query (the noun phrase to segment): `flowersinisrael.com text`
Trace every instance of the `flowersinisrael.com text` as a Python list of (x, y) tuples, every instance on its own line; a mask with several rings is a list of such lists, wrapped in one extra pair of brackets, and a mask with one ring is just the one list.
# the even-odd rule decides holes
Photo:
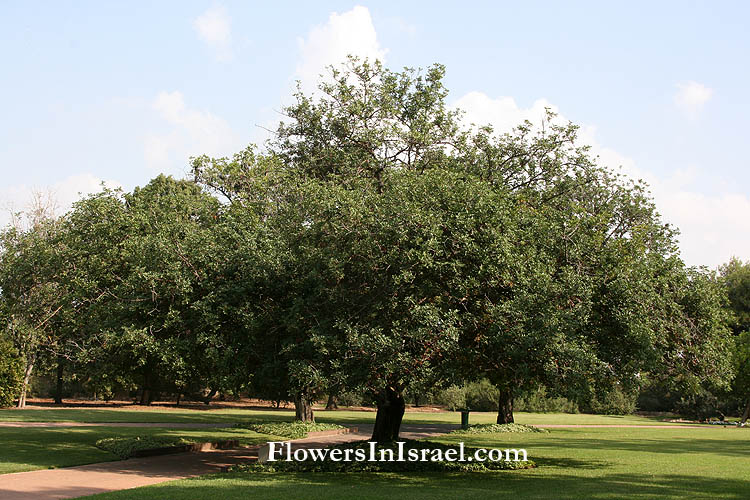
[(444, 450), (439, 448), (431, 449), (405, 449), (405, 442), (397, 442), (397, 449), (377, 449), (377, 442), (371, 441), (368, 449), (360, 448), (355, 449), (319, 448), (298, 448), (292, 451), (291, 442), (278, 442), (270, 441), (268, 445), (268, 461), (322, 461), (329, 460), (337, 462), (341, 461), (402, 462), (431, 461), (435, 462), (446, 461), (450, 462), (519, 461), (527, 461), (527, 453), (525, 449), (477, 449), (467, 454), (463, 442), (460, 442), (457, 448)]

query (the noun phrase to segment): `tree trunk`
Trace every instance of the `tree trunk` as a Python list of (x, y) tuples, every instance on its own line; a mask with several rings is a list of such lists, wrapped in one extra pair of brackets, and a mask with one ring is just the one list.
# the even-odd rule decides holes
[(740, 421), (740, 424), (744, 426), (744, 425), (750, 416), (750, 401), (749, 399), (745, 409)]
[(505, 424), (514, 423), (513, 410), (513, 394), (511, 388), (501, 388), (500, 392), (498, 405), (497, 424)]
[(203, 400), (204, 404), (209, 405), (211, 401), (218, 391), (216, 390), (218, 389), (211, 389), (208, 394)]
[(178, 392), (176, 400), (176, 406), (179, 407), (180, 402), (182, 394), (181, 392)]
[(151, 361), (147, 361), (147, 362), (144, 368), (143, 377), (143, 384), (140, 403), (142, 405), (150, 405), (153, 400), (153, 365)]
[(36, 355), (34, 355), (29, 357), (27, 361), (24, 376), (22, 388), (20, 393), (17, 408), (25, 408), (26, 404), (26, 399), (28, 386), (33, 369), (35, 363)]
[(314, 422), (314, 415), (312, 405), (312, 399), (308, 394), (301, 392), (296, 394), (294, 398), (295, 412), (295, 419), (304, 422)]
[(63, 363), (64, 359), (62, 356), (58, 356), (57, 362), (56, 385), (56, 389), (54, 399), (55, 404), (63, 404), (62, 398), (63, 386), (64, 364)]
[(331, 394), (329, 394), (327, 403), (325, 409), (328, 410), (338, 409), (338, 408), (335, 395)]
[(400, 427), (405, 410), (405, 402), (401, 392), (389, 386), (377, 396), (377, 410), (376, 419), (373, 431), (372, 441), (381, 442), (392, 442), (398, 440)]

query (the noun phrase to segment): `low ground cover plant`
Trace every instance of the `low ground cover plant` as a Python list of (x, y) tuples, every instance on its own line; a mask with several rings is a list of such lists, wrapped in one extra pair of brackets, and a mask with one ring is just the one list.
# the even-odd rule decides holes
[(266, 423), (248, 422), (236, 424), (236, 427), (252, 430), (261, 434), (266, 434), (289, 439), (298, 439), (306, 437), (311, 432), (317, 432), (321, 431), (342, 429), (345, 427), (337, 424), (295, 421), (293, 422), (278, 422)]
[(95, 444), (100, 449), (111, 452), (123, 459), (133, 457), (136, 451), (143, 450), (185, 445), (192, 444), (196, 442), (185, 438), (142, 436), (136, 436), (134, 437), (121, 437), (105, 438), (97, 440)]
[(547, 433), (548, 430), (528, 425), (513, 423), (509, 424), (476, 424), (470, 425), (468, 429), (458, 429), (451, 432), (451, 434), (475, 434), (498, 433), (529, 433), (533, 432), (538, 433)]

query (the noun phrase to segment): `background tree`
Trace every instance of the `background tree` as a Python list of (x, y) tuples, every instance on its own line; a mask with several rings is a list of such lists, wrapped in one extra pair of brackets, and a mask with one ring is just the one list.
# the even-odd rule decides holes
[(741, 415), (741, 422), (743, 426), (750, 416), (750, 262), (744, 263), (736, 258), (732, 258), (728, 263), (721, 266), (719, 270), (728, 294), (729, 306), (733, 315), (732, 328), (735, 338), (733, 357), (736, 373), (736, 377), (733, 382), (733, 394), (745, 403)]
[[(56, 357), (61, 351), (61, 340), (72, 305), (68, 282), (68, 269), (65, 265), (65, 227), (61, 219), (54, 217), (49, 199), (37, 195), (30, 209), (24, 214), (26, 222), (10, 226), (0, 233), (0, 290), (4, 312), (3, 318), (5, 334), (13, 343), (19, 358), (23, 360), (24, 370), (18, 402), (19, 407), (25, 406), (29, 381), (40, 359), (46, 356)], [(22, 217), (15, 221), (24, 221)]]
[(0, 407), (5, 407), (12, 406), (14, 401), (20, 393), (23, 379), (23, 368), (22, 363), (13, 344), (10, 339), (6, 338), (4, 333), (0, 333)]
[(149, 404), (159, 389), (180, 394), (195, 385), (218, 390), (221, 379), (214, 366), (223, 353), (223, 342), (214, 334), (205, 305), (212, 286), (209, 277), (213, 269), (214, 246), (212, 231), (219, 214), (218, 201), (204, 193), (193, 183), (160, 176), (144, 187), (125, 194), (106, 192), (78, 203), (72, 216), (81, 264), (77, 279), (87, 306), (89, 333), (85, 361), (104, 369), (95, 375), (100, 379), (107, 374), (117, 373), (140, 386), (140, 403)]

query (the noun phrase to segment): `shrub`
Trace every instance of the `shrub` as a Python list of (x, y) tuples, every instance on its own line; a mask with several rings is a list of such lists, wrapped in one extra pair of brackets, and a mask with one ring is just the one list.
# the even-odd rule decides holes
[(159, 448), (191, 444), (195, 442), (182, 438), (144, 436), (122, 438), (118, 437), (101, 439), (95, 442), (96, 447), (114, 454), (123, 459), (131, 458), (137, 450), (142, 450)]
[(547, 430), (527, 425), (513, 423), (508, 424), (480, 424), (470, 425), (468, 429), (460, 429), (452, 431), (451, 434), (475, 434), (498, 433), (547, 433)]
[(12, 406), (15, 398), (20, 394), (23, 378), (23, 367), (21, 361), (18, 356), (10, 341), (0, 336), (0, 407)]
[(288, 439), (298, 439), (306, 437), (309, 432), (313, 432), (329, 430), (343, 429), (343, 426), (337, 424), (306, 422), (296, 421), (294, 422), (283, 422), (255, 423), (249, 422), (236, 424), (235, 427), (245, 428), (262, 434), (266, 434)]
[(578, 413), (579, 409), (577, 404), (563, 397), (554, 397), (547, 394), (546, 388), (540, 387), (535, 390), (524, 395), (518, 398), (514, 401), (514, 411), (540, 412)]
[(477, 382), (473, 382), (466, 385), (466, 403), (468, 408), (475, 411), (498, 411), (499, 390), (490, 382), (486, 378)]
[[(474, 461), (469, 462), (447, 461), (411, 461), (407, 460), (401, 461), (355, 461), (336, 461), (330, 460), (330, 451), (325, 460), (284, 461), (267, 462), (262, 464), (238, 465), (231, 467), (231, 472), (433, 472), (470, 472), (493, 471), (531, 468), (537, 465), (532, 461), (486, 461), (482, 462)], [(406, 459), (409, 450), (431, 450), (440, 449), (443, 453), (450, 449), (459, 450), (458, 446), (432, 442), (408, 440), (404, 440), (403, 454)], [(352, 450), (364, 449), (367, 457), (369, 457), (370, 441), (359, 441), (339, 444), (329, 447), (329, 449)], [(380, 457), (380, 450), (389, 449), (394, 451), (394, 456), (398, 456), (398, 443), (376, 443), (376, 456)], [(465, 456), (473, 455), (477, 448), (464, 448)]]
[(453, 411), (466, 408), (467, 401), (466, 398), (466, 391), (464, 387), (460, 387), (456, 385), (452, 385), (439, 392), (437, 398), (438, 403)]
[(336, 397), (338, 405), (346, 407), (355, 406), (361, 406), (365, 405), (366, 401), (362, 394), (357, 392), (349, 391), (342, 391)]
[(599, 414), (621, 415), (632, 414), (636, 408), (637, 393), (627, 393), (618, 386), (615, 386), (602, 396), (593, 396), (587, 403), (584, 409), (588, 412)]

